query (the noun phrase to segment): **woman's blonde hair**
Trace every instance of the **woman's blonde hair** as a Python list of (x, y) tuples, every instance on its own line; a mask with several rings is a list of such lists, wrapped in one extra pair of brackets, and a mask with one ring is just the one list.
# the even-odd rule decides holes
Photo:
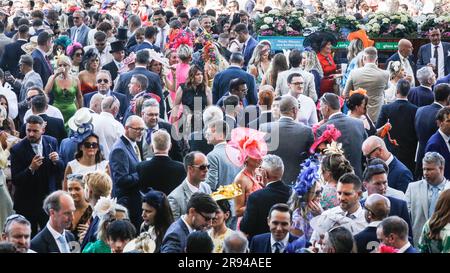
[(99, 172), (93, 172), (91, 173), (85, 174), (83, 178), (83, 183), (92, 191), (93, 197), (93, 198), (97, 200), (101, 197), (106, 197), (110, 195), (112, 190), (112, 181), (109, 175)]

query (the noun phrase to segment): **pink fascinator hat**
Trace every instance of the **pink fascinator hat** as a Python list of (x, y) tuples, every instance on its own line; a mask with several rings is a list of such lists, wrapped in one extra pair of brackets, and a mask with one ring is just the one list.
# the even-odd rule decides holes
[(250, 157), (254, 159), (261, 159), (267, 154), (268, 148), (266, 143), (264, 139), (265, 133), (249, 128), (244, 128), (240, 127), (232, 130), (231, 133), (231, 140), (227, 144), (225, 149), (227, 156), (232, 163), (239, 167), (243, 165), (247, 157)]
[(330, 143), (333, 141), (337, 141), (337, 139), (341, 136), (341, 132), (332, 124), (328, 124), (330, 125), (327, 125), (326, 129), (319, 138), (318, 136), (317, 138), (317, 127), (313, 127), (313, 131), (315, 136), (315, 140), (311, 147), (310, 146), (309, 153), (314, 154), (317, 147), (322, 143), (327, 142), (325, 143)]

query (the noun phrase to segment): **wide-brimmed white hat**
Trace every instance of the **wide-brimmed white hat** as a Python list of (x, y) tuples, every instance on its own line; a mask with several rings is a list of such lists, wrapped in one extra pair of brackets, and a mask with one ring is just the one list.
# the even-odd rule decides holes
[(68, 120), (68, 125), (70, 129), (76, 132), (77, 132), (80, 127), (82, 127), (87, 124), (92, 124), (93, 117), (89, 109), (89, 108), (84, 107), (79, 109), (78, 109), (76, 113)]
[(33, 50), (37, 48), (38, 44), (37, 40), (38, 38), (38, 36), (33, 36), (30, 38), (30, 42), (26, 43), (21, 46), (21, 48), (26, 54), (30, 54), (34, 51)]
[(156, 248), (156, 244), (154, 240), (153, 240), (148, 232), (143, 232), (136, 238), (127, 243), (123, 250), (124, 254), (126, 252), (148, 253), (154, 253), (154, 252)]
[(164, 66), (168, 68), (170, 67), (169, 60), (162, 55), (164, 54), (156, 52), (154, 49), (145, 49), (149, 51), (150, 58), (150, 62), (152, 60), (154, 60), (160, 63)]

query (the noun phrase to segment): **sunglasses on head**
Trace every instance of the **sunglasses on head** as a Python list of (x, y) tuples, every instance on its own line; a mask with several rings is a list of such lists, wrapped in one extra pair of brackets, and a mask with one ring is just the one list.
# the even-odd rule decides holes
[(192, 167), (198, 168), (198, 169), (203, 171), (210, 168), (210, 165), (209, 164), (205, 164), (203, 165), (192, 165)]
[(96, 142), (84, 142), (83, 145), (85, 148), (98, 148), (99, 144)]

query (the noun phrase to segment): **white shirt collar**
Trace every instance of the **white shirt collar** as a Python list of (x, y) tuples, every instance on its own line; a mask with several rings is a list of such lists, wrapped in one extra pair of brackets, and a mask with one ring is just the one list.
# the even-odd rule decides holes
[(389, 165), (394, 159), (394, 157), (392, 153), (391, 154), (387, 160), (386, 159), (386, 164)]
[(63, 236), (65, 240), (65, 229), (62, 234), (58, 232), (54, 229), (52, 227), (49, 222), (48, 221), (46, 226), (54, 238), (56, 242), (57, 241), (59, 237)]
[[(289, 231), (286, 236), (280, 241), (283, 245), (283, 248), (279, 251), (282, 252), (283, 252), (287, 245), (288, 245), (289, 241), (289, 234), (290, 236)], [(277, 241), (274, 238), (272, 234), (271, 233), (271, 237), (270, 241), (271, 245), (271, 249), (274, 250), (274, 245)]]
[(186, 178), (186, 183), (188, 187), (192, 193), (198, 192), (200, 189), (200, 184), (198, 189), (197, 187), (196, 187), (190, 183), (187, 177)]
[(446, 134), (441, 131), (441, 129), (438, 130), (438, 131), (443, 138), (446, 143), (448, 144), (448, 142), (450, 138), (450, 137), (446, 135)]
[(294, 119), (293, 118), (288, 116), (283, 116), (283, 114), (280, 118), (280, 119), (285, 118), (283, 119), (288, 119), (294, 121)]
[(332, 117), (337, 115), (342, 113), (340, 112), (340, 110), (339, 112), (334, 113), (329, 116), (328, 119), (328, 120), (332, 118)]
[(224, 141), (219, 143), (218, 142), (215, 146), (214, 144), (215, 147), (221, 145), (223, 145), (227, 143), (228, 142)]
[(195, 230), (186, 222), (185, 217), (187, 217), (187, 214), (186, 214), (182, 216), (181, 219), (185, 224), (187, 226), (189, 233), (191, 233)]
[(433, 103), (438, 105), (442, 108), (446, 107), (438, 102), (434, 101)]
[(432, 88), (427, 86), (421, 85), (420, 86), (430, 90), (431, 92), (432, 90)]
[(367, 227), (377, 227), (381, 221), (373, 221), (369, 223)]
[(407, 101), (409, 100), (406, 98), (398, 98), (397, 96), (396, 100), (400, 100)]
[(410, 242), (407, 242), (404, 246), (399, 249), (398, 249), (397, 253), (403, 253), (411, 246)]
[(131, 140), (132, 139), (130, 139), (124, 134), (123, 136), (130, 142), (131, 146), (135, 147), (134, 146), (136, 145), (136, 142)]
[(250, 34), (248, 38), (245, 42), (244, 45), (247, 46), (250, 39), (251, 39), (251, 35)]

